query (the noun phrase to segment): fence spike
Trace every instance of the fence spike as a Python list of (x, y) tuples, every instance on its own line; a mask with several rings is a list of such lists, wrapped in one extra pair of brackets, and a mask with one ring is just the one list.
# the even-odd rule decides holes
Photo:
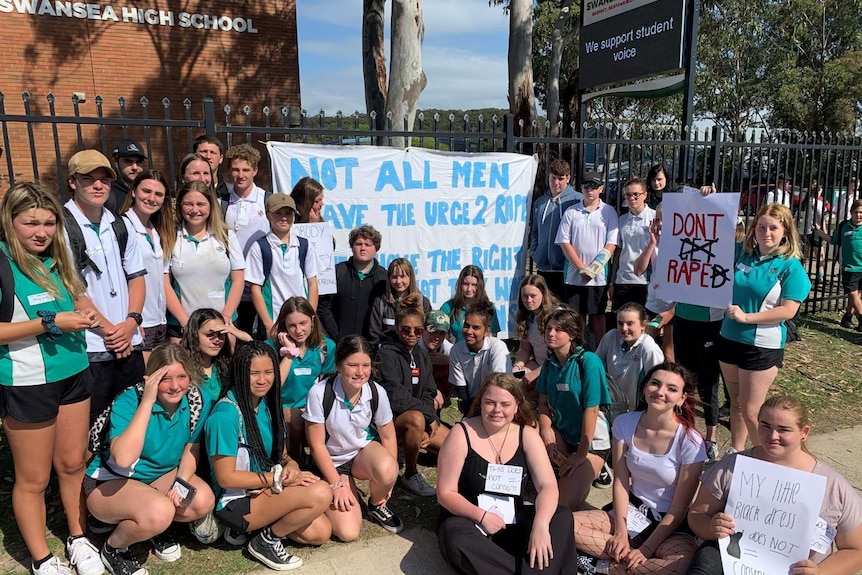
[(50, 92), (46, 94), (46, 99), (49, 103), (53, 104), (55, 101), (55, 95), (52, 93), (54, 92)]
[(170, 98), (164, 97), (161, 102), (162, 103), (164, 107), (169, 107), (171, 104)]
[(265, 105), (262, 111), (265, 116), (269, 116), (271, 111), (270, 107), (267, 105), (266, 107)]
[(25, 102), (29, 102), (31, 98), (31, 96), (29, 92), (28, 91), (24, 91), (21, 96), (23, 101)]
[(139, 100), (142, 106), (147, 107), (149, 103), (148, 97), (144, 96)]
[(246, 115), (250, 115), (251, 113), (251, 108), (249, 105), (245, 105), (243, 108), (243, 113)]

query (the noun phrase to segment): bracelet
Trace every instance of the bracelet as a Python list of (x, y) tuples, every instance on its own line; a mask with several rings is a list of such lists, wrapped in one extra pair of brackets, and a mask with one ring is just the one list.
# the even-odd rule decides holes
[(279, 351), (281, 357), (285, 357), (289, 356), (292, 358), (298, 358), (300, 351), (298, 347), (281, 347)]
[(273, 474), (273, 483), (271, 487), (272, 492), (276, 494), (280, 494), (283, 490), (282, 481), (282, 477), (284, 469), (281, 464), (276, 464), (272, 466), (271, 471)]
[(38, 310), (37, 314), (41, 319), (42, 324), (46, 331), (46, 337), (50, 342), (62, 337), (63, 333), (55, 323), (56, 316), (56, 312), (52, 311)]
[(485, 517), (488, 511), (486, 510), (484, 510), (483, 514), (479, 522), (479, 525), (481, 525), (484, 520)]
[(338, 482), (334, 483), (335, 484), (330, 484), (330, 488), (334, 491), (344, 486), (344, 482), (339, 478)]

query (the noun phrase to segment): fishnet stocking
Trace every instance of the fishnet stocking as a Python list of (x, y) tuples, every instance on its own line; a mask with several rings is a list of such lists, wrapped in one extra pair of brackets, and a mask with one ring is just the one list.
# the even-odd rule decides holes
[(696, 541), (691, 537), (679, 534), (674, 534), (667, 538), (659, 547), (653, 557), (635, 569), (626, 569), (625, 564), (612, 563), (608, 575), (647, 575), (660, 574), (664, 575), (685, 574), (697, 550)]
[(605, 547), (614, 530), (610, 517), (605, 511), (599, 510), (578, 511), (574, 515), (575, 530), (574, 528), (575, 541), (578, 551), (599, 558), (606, 557), (604, 553)]

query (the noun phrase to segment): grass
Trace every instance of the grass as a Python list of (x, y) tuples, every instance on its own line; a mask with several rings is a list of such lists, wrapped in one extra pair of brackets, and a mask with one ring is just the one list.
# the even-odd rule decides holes
[[(862, 408), (862, 355), (862, 333), (839, 328), (839, 313), (804, 316), (797, 322), (802, 341), (790, 344), (786, 348), (784, 367), (780, 370), (772, 391), (798, 395), (809, 407), (814, 433), (824, 433), (852, 426), (858, 423), (858, 414)], [(182, 524), (174, 528), (185, 555), (176, 563), (162, 563), (151, 554), (149, 544), (139, 544), (132, 549), (142, 559), (146, 558), (145, 567), (154, 575), (209, 575), (213, 573), (240, 574), (260, 570), (262, 565), (250, 559), (244, 551), (230, 546), (222, 540), (211, 546), (203, 546), (197, 542)], [(13, 478), (11, 457), (4, 439), (0, 436), (0, 469), (4, 470), (0, 479), (0, 573), (25, 573), (29, 564), (29, 556), (18, 532), (12, 512), (11, 493)], [(396, 485), (391, 505), (408, 527), (435, 528), (439, 513), (435, 498), (414, 497)], [(66, 529), (56, 484), (52, 481), (48, 496), (48, 517), (49, 545), (55, 553), (62, 555), (63, 543), (54, 533), (62, 537)], [(433, 485), (437, 479), (434, 458), (423, 454), (420, 458), (420, 468)], [(360, 538), (366, 540), (387, 535), (381, 528), (365, 520)], [(316, 553), (314, 548), (292, 547), (292, 551), (307, 560)], [(729, 445), (729, 432), (723, 427), (719, 427), (719, 445)], [(444, 419), (452, 423), (457, 416), (454, 408), (444, 412)], [(332, 541), (328, 546), (340, 544)]]

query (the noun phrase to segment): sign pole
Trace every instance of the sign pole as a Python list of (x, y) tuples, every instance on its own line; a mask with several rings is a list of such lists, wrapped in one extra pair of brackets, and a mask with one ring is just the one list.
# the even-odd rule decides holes
[[(693, 131), (693, 120), (697, 54), (697, 44), (699, 21), (700, 0), (687, 0), (687, 22), (684, 47), (686, 48), (685, 59), (685, 86), (683, 100), (681, 135), (691, 142)], [(687, 181), (690, 147), (686, 146), (683, 151), (683, 159), (677, 181)]]

